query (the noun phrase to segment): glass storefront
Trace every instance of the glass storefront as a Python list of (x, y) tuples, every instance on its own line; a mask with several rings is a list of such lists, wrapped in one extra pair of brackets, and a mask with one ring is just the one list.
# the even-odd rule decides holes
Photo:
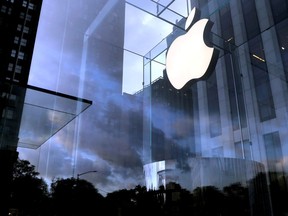
[[(49, 185), (56, 178), (75, 178), (84, 173), (81, 177), (92, 183), (103, 196), (121, 189), (133, 189), (139, 185), (158, 192), (166, 203), (174, 207), (186, 191), (193, 196), (193, 205), (189, 206), (190, 215), (228, 215), (234, 205), (235, 209), (241, 209), (236, 215), (287, 215), (288, 192), (287, 187), (288, 123), (288, 4), (286, 0), (108, 0), (43, 0), (28, 84), (35, 87), (27, 93), (26, 105), (33, 114), (33, 120), (24, 115), (21, 133), (26, 138), (18, 146), (19, 158), (30, 161)], [(167, 54), (172, 44), (187, 33), (185, 26), (186, 18), (195, 6), (201, 12), (199, 19), (209, 19), (213, 24), (205, 39), (206, 45), (217, 50), (217, 63), (209, 75), (187, 81), (183, 88), (175, 88), (166, 67)], [(211, 207), (211, 212), (203, 210), (211, 198), (218, 207)], [(188, 41), (179, 55), (188, 60), (184, 52), (192, 41)], [(36, 87), (53, 95), (37, 94)], [(188, 75), (179, 69), (178, 78)], [(26, 140), (34, 144), (39, 139), (41, 144), (25, 145)], [(194, 59), (201, 55), (197, 50)], [(192, 64), (190, 74), (195, 73)], [(179, 68), (188, 62), (182, 62)]]

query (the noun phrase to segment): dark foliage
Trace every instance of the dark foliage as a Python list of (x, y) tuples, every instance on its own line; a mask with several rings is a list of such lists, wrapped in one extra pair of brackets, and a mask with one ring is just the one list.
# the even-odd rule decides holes
[(97, 189), (95, 189), (93, 185), (85, 180), (72, 178), (66, 179), (58, 179), (52, 182), (51, 187), (51, 196), (53, 203), (54, 211), (55, 215), (63, 216), (67, 215), (72, 216), (93, 215), (97, 213), (103, 211), (104, 199), (102, 195), (98, 193)]
[(49, 210), (50, 202), (47, 183), (43, 179), (38, 177), (39, 174), (35, 171), (35, 167), (25, 160), (20, 160), (18, 159), (15, 165), (14, 170), (13, 176), (10, 206), (11, 209), (17, 209), (18, 215), (29, 215), (33, 216), (44, 215), (49, 215)]
[[(212, 186), (198, 187), (192, 192), (182, 188), (178, 183), (170, 182), (164, 186), (160, 186), (158, 190), (149, 190), (144, 186), (139, 185), (132, 189), (123, 189), (109, 193), (104, 198), (91, 183), (85, 180), (72, 178), (64, 179), (55, 179), (51, 185), (51, 191), (48, 191), (47, 185), (43, 179), (39, 178), (34, 166), (27, 161), (18, 160), (14, 169), (11, 198), (11, 209), (15, 209), (19, 216), (23, 215), (38, 216), (73, 216), (94, 215), (117, 216), (145, 216), (149, 215), (168, 216), (212, 216), (216, 215), (227, 216), (233, 215), (237, 216), (260, 215), (268, 215), (272, 212), (276, 215), (285, 215), (287, 212), (287, 187), (285, 175), (277, 173), (270, 173), (270, 189), (268, 186), (265, 173), (258, 175), (244, 186), (239, 183), (232, 184), (222, 189)], [(274, 208), (270, 207), (270, 198)]]

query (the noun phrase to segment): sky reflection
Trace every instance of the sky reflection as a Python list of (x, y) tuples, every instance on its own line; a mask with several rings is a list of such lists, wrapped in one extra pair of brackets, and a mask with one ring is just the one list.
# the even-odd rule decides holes
[[(117, 23), (112, 23), (114, 14), (110, 14), (105, 23), (112, 26), (101, 26), (89, 35), (85, 35), (89, 26), (98, 15), (99, 11), (108, 1), (104, 0), (100, 1), (88, 0), (68, 0), (59, 2), (55, 0), (44, 0), (39, 25), (29, 80), (29, 84), (35, 86), (63, 93), (88, 99), (93, 101), (92, 106), (82, 114), (80, 118), (74, 120), (50, 139), (38, 149), (18, 148), (20, 158), (28, 160), (35, 165), (38, 171), (49, 183), (53, 178), (66, 177), (71, 177), (88, 170), (96, 170), (100, 172), (82, 176), (82, 177), (92, 182), (99, 188), (107, 192), (123, 188), (132, 188), (139, 184), (143, 185), (145, 179), (143, 173), (141, 131), (135, 131), (142, 121), (142, 115), (141, 104), (121, 92), (134, 93), (142, 88), (143, 66), (142, 57), (160, 41), (168, 35), (172, 29), (170, 25), (130, 5), (126, 5), (125, 33), (125, 37), (121, 43), (121, 35), (113, 35), (109, 29), (116, 27)], [(88, 53), (83, 73), (83, 51)], [(114, 59), (120, 52), (124, 52), (123, 59)], [(134, 119), (134, 127), (128, 120), (132, 114)], [(88, 37), (89, 45), (85, 51), (85, 41)], [(43, 123), (39, 117), (38, 126)], [(50, 120), (57, 124), (56, 118)], [(116, 19), (118, 24), (122, 21)], [(35, 125), (30, 122), (32, 128)], [(131, 139), (131, 134), (135, 133)]]

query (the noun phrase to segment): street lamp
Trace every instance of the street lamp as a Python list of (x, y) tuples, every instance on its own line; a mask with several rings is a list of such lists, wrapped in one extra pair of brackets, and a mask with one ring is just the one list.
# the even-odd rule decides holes
[(88, 171), (78, 174), (77, 175), (77, 180), (79, 180), (79, 176), (90, 173), (95, 172), (96, 173), (98, 171), (95, 170), (91, 170), (93, 171)]

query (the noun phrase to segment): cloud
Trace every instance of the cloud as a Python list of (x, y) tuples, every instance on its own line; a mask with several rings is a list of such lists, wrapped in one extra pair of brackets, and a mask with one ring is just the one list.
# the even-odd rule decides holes
[[(83, 65), (84, 33), (98, 13), (97, 8), (101, 8), (107, 0), (86, 0), (86, 5), (77, 0), (59, 1), (45, 0), (43, 6), (29, 80), (29, 84), (59, 92), (89, 99), (94, 103), (76, 119), (71, 122), (38, 149), (28, 149), (18, 148), (20, 158), (27, 159), (36, 165), (37, 169), (44, 178), (50, 181), (54, 178), (63, 177), (71, 177), (88, 170), (96, 170), (100, 173), (86, 175), (81, 177), (89, 180), (104, 191), (112, 191), (121, 188), (128, 188), (144, 183), (142, 155), (142, 130), (139, 130), (143, 119), (141, 106), (136, 99), (128, 95), (122, 95), (122, 84), (118, 81), (122, 79), (123, 59), (118, 59), (123, 49), (107, 42), (107, 38), (114, 37), (119, 39), (119, 35), (114, 35), (109, 31), (109, 36), (97, 33), (89, 36), (89, 42), (87, 62)], [(143, 55), (165, 37), (171, 29), (169, 25), (134, 8), (128, 8), (127, 15), (132, 16), (136, 19), (126, 19), (125, 42), (125, 47)], [(139, 69), (139, 65), (135, 65), (133, 60), (127, 60), (130, 66), (126, 67), (131, 73)], [(55, 113), (47, 112), (51, 122), (57, 123), (59, 119)], [(43, 124), (42, 118), (38, 118), (38, 126), (40, 130), (48, 131)], [(68, 111), (71, 107), (64, 103), (64, 106)], [(35, 124), (29, 124), (32, 130)], [(78, 13), (84, 10), (88, 13)], [(141, 72), (137, 73), (142, 76)]]

